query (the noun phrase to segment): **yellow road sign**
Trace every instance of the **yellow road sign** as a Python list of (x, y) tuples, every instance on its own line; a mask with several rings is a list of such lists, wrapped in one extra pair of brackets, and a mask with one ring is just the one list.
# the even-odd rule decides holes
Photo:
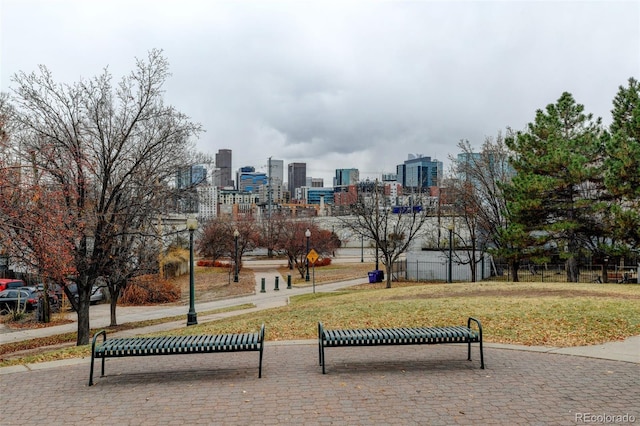
[(311, 249), (307, 255), (307, 258), (310, 263), (313, 264), (318, 260), (319, 256), (317, 252), (313, 249)]

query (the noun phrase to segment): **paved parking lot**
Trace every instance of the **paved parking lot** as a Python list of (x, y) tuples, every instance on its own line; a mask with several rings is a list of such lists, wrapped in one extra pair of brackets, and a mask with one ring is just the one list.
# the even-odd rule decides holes
[(363, 424), (420, 425), (539, 424), (568, 425), (579, 424), (640, 422), (640, 364), (558, 354), (491, 348), (485, 348), (486, 370), (480, 369), (475, 346), (472, 361), (466, 361), (466, 345), (330, 348), (326, 349), (327, 375), (320, 374), (317, 344), (306, 342), (267, 343), (265, 347), (263, 378), (258, 380), (258, 354), (254, 352), (108, 359), (105, 377), (100, 377), (98, 365), (94, 386), (88, 388), (89, 360), (59, 367), (0, 375), (0, 394), (11, 397), (4, 398), (0, 423), (4, 425), (77, 424), (185, 425), (322, 424), (354, 425)]

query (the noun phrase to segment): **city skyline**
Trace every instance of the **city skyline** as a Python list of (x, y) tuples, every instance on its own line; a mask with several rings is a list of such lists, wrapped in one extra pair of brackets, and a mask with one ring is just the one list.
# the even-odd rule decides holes
[(235, 150), (234, 169), (250, 164), (263, 171), (270, 156), (292, 163), (307, 163), (307, 174), (330, 183), (336, 168), (359, 168), (361, 179), (392, 172), (411, 153), (420, 153), (448, 164), (459, 140), (468, 139), (474, 147), (508, 127), (522, 131), (535, 117), (535, 111), (557, 101), (565, 90), (607, 126), (616, 90), (640, 70), (640, 2), (613, 1), (541, 2), (446, 2), (442, 1), (392, 2), (232, 2), (189, 0), (181, 2), (154, 2), (138, 0), (100, 2), (0, 0), (1, 53), (0, 91), (10, 91), (12, 75), (37, 71), (39, 63), (45, 65), (58, 83), (72, 83), (98, 75), (107, 67), (116, 83), (134, 68), (136, 58), (143, 59), (152, 48), (162, 49), (170, 65), (164, 101), (202, 125), (205, 131), (195, 143), (198, 150), (213, 156), (221, 147)]

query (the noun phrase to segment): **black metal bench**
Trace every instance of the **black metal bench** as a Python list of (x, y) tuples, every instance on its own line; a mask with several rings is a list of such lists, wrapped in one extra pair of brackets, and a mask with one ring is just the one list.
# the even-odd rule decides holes
[[(251, 333), (212, 335), (177, 336), (116, 338), (106, 340), (106, 329), (94, 334), (92, 345), (91, 368), (89, 382), (89, 386), (93, 386), (94, 358), (102, 358), (101, 377), (104, 377), (105, 359), (113, 357), (147, 356), (156, 355), (175, 355), (222, 352), (259, 351), (259, 378), (261, 378), (265, 327), (263, 323), (259, 332)], [(97, 340), (100, 335), (104, 336), (102, 344), (96, 344)]]
[[(476, 318), (468, 317), (467, 326), (435, 327), (400, 328), (358, 329), (344, 329), (328, 330), (324, 328), (321, 322), (318, 323), (319, 357), (322, 373), (325, 374), (325, 356), (324, 351), (325, 347), (369, 346), (386, 345), (410, 345), (431, 344), (468, 343), (468, 360), (471, 360), (471, 343), (479, 343), (481, 368), (484, 369), (482, 338), (482, 328), (480, 323)], [(477, 326), (477, 330), (470, 328), (473, 321)]]

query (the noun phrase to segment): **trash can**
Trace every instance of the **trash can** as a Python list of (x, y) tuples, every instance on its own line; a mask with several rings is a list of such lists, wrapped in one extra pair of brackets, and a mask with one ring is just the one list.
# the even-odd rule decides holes
[(368, 272), (369, 282), (370, 283), (378, 283), (383, 281), (384, 277), (384, 271), (382, 270), (376, 270)]

